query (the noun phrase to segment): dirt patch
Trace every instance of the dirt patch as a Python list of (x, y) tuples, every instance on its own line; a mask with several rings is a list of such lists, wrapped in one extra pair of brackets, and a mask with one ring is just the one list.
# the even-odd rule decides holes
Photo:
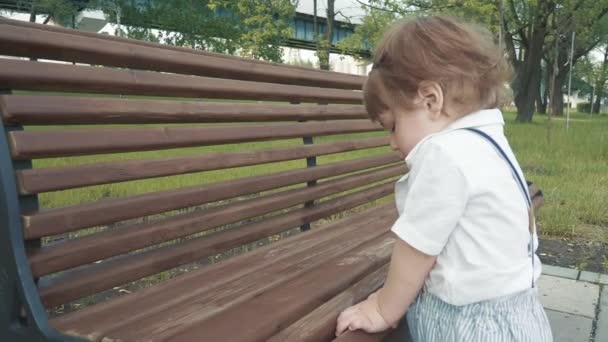
[(594, 272), (608, 273), (608, 245), (600, 242), (592, 241), (584, 241), (564, 239), (540, 238), (539, 246), (537, 253), (544, 264), (572, 268)]

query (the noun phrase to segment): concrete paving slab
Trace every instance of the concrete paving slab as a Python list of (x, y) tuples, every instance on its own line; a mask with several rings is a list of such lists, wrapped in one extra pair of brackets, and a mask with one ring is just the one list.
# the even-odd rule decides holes
[(582, 271), (578, 280), (590, 282), (598, 284), (608, 285), (608, 274), (604, 274), (586, 271)]
[(590, 340), (593, 320), (590, 318), (556, 311), (546, 310), (551, 326), (554, 339), (554, 342), (586, 342)]
[(595, 338), (595, 342), (608, 342), (608, 287), (605, 286), (602, 291), (601, 295), (600, 304), (600, 309), (596, 326)]
[(540, 299), (544, 307), (548, 309), (576, 315), (584, 316), (588, 318), (594, 319), (599, 298), (599, 286), (595, 284), (557, 277), (545, 275), (540, 277), (538, 284)]
[(578, 279), (579, 274), (579, 270), (561, 267), (549, 265), (542, 265), (542, 273), (548, 275), (560, 277), (574, 280)]

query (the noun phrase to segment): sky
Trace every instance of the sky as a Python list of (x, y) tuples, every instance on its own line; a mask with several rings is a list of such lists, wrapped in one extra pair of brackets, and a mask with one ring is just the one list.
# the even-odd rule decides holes
[[(336, 19), (342, 21), (349, 21), (356, 24), (361, 22), (362, 17), (365, 15), (365, 11), (362, 7), (361, 3), (367, 3), (367, 0), (335, 0), (335, 4), (334, 7), (336, 12), (340, 11), (342, 14), (337, 14)], [(297, 8), (297, 11), (302, 13), (313, 14), (313, 0), (299, 0)], [(327, 4), (327, 0), (317, 0), (317, 15), (321, 17), (325, 17)]]

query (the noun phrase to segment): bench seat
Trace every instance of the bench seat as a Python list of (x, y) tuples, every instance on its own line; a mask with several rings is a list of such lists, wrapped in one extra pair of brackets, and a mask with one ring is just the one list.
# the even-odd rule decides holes
[(193, 341), (197, 340), (220, 341), (289, 341), (318, 341), (330, 339), (333, 335), (337, 316), (341, 310), (365, 298), (371, 289), (380, 287), (385, 277), (394, 239), (388, 229), (398, 214), (391, 203), (363, 211), (331, 224), (326, 224), (236, 257), (178, 276), (159, 285), (51, 320), (53, 326), (66, 333), (96, 341)]

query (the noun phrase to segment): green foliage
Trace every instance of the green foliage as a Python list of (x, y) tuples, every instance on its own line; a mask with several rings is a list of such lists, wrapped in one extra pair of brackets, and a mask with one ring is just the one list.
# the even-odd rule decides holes
[(373, 9), (367, 9), (367, 12), (361, 24), (355, 27), (354, 33), (337, 44), (337, 47), (345, 53), (347, 52), (352, 54), (356, 57), (362, 58), (361, 51), (372, 51), (372, 53), (388, 27), (400, 16), (394, 12), (384, 11), (371, 8)]
[[(515, 73), (515, 77), (511, 85), (518, 110), (518, 121), (528, 121), (532, 118), (537, 89), (541, 87), (539, 71), (541, 67), (541, 59), (546, 60), (546, 65), (553, 66), (556, 56), (555, 52), (556, 40), (559, 54), (555, 79), (560, 83), (552, 95), (559, 99), (565, 82), (569, 66), (568, 59), (570, 52), (570, 37), (576, 31), (573, 64), (597, 46), (608, 44), (608, 0), (587, 1), (583, 0), (506, 0), (496, 1), (474, 0), (369, 0), (369, 7), (401, 16), (412, 15), (428, 15), (441, 14), (459, 17), (468, 22), (477, 23), (494, 33), (496, 41), (500, 43), (504, 49)], [(588, 92), (591, 87), (579, 78), (575, 79), (575, 86), (583, 93)]]
[(573, 70), (573, 88), (579, 90), (580, 94), (584, 96), (587, 95), (591, 96), (594, 92), (594, 86), (596, 96), (599, 92), (599, 88), (603, 87), (608, 77), (608, 68), (605, 67), (602, 61), (598, 61), (592, 60), (589, 56), (585, 56), (576, 64)]
[(210, 0), (209, 8), (225, 8), (235, 14), (237, 18), (242, 18), (242, 25), (238, 25), (240, 32), (240, 36), (238, 40), (241, 55), (275, 61), (281, 61), (281, 57), (282, 51), (281, 46), (285, 40), (293, 35), (290, 23), (295, 14), (295, 5), (287, 0), (242, 0), (238, 1), (230, 0)]
[(576, 108), (578, 112), (582, 112), (589, 113), (591, 110), (591, 103), (587, 102), (582, 102), (584, 103), (578, 103), (576, 106)]
[(48, 13), (52, 20), (57, 23), (66, 26), (71, 26), (73, 16), (77, 14), (77, 5), (73, 1), (65, 0), (37, 0), (38, 5), (40, 13)]
[(329, 58), (330, 56), (331, 42), (321, 36), (317, 40), (317, 49), (315, 53), (319, 60), (320, 68), (324, 70), (330, 70)]
[(25, 10), (31, 13), (33, 12), (34, 17), (40, 15), (44, 18), (43, 21), (45, 23), (51, 20), (63, 26), (71, 26), (73, 16), (77, 14), (78, 10), (86, 5), (87, 0), (15, 0), (13, 6), (21, 11)]
[[(117, 14), (121, 13), (121, 23), (127, 26), (127, 35), (133, 39), (160, 40), (173, 45), (182, 46), (228, 54), (237, 54), (267, 60), (281, 62), (282, 44), (292, 35), (289, 23), (295, 14), (295, 5), (289, 0), (201, 0), (197, 1), (175, 0), (151, 0), (139, 6), (136, 0), (94, 0), (94, 6), (103, 10), (111, 22), (117, 22)], [(156, 36), (151, 33), (152, 28), (160, 29), (160, 33)]]

